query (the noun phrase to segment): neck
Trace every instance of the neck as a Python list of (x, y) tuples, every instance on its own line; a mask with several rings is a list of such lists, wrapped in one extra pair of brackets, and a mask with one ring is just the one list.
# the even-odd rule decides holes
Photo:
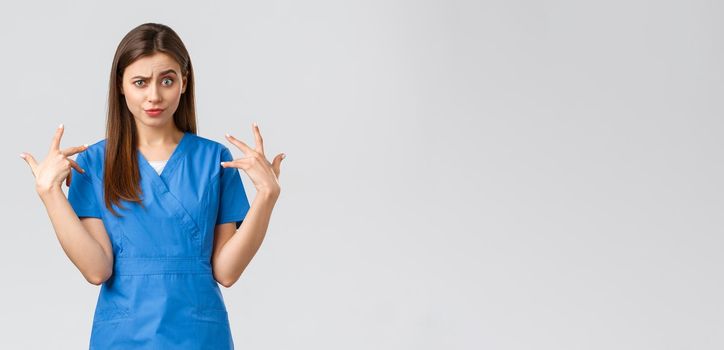
[(176, 128), (176, 126), (172, 123), (168, 123), (168, 126), (164, 127), (150, 127), (142, 125), (137, 125), (138, 147), (154, 147), (168, 145), (174, 145), (179, 143), (184, 133)]

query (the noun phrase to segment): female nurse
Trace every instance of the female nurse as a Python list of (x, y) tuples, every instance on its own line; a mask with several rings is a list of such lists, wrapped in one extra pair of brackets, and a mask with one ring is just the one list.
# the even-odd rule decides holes
[[(235, 160), (227, 146), (197, 135), (194, 98), (194, 76), (189, 54), (179, 36), (168, 26), (148, 22), (131, 30), (117, 46), (110, 75), (106, 138), (90, 145), (61, 148), (63, 124), (57, 128), (46, 159), (38, 163), (30, 153), (21, 153), (35, 177), (36, 190), (45, 206), (63, 250), (88, 281), (101, 287), (96, 306), (90, 340), (90, 349), (234, 349), (228, 314), (219, 286), (230, 287), (236, 282), (261, 245), (275, 204), (280, 194), (279, 173), (284, 154), (278, 154), (271, 163), (267, 160), (259, 127), (254, 122), (252, 129), (256, 142), (253, 148), (227, 133), (225, 138), (245, 155)], [(247, 174), (256, 188), (256, 196), (250, 205), (240, 177), (239, 168)], [(61, 188), (63, 181), (68, 187), (67, 199)]]

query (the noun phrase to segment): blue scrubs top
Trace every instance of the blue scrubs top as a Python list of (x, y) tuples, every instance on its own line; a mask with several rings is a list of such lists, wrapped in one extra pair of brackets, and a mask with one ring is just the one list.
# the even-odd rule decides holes
[(102, 219), (111, 241), (114, 255), (113, 275), (102, 284), (95, 310), (89, 349), (234, 349), (226, 307), (218, 284), (212, 276), (211, 260), (215, 225), (234, 221), (239, 228), (250, 206), (237, 168), (223, 168), (219, 162), (232, 160), (232, 154), (226, 146), (186, 131), (159, 175), (141, 153), (137, 151), (144, 208), (139, 204), (121, 200), (122, 208), (112, 205), (122, 217), (116, 217), (105, 207), (102, 182), (106, 139), (99, 141), (77, 155), (76, 160), (85, 173), (80, 173), (73, 169), (72, 180), (68, 192), (68, 199), (78, 217), (94, 217)]

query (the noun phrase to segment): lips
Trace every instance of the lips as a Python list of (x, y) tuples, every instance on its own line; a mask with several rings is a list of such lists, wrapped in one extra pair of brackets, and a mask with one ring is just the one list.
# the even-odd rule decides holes
[(146, 112), (146, 114), (153, 117), (160, 115), (164, 110), (165, 109), (148, 109), (144, 111)]

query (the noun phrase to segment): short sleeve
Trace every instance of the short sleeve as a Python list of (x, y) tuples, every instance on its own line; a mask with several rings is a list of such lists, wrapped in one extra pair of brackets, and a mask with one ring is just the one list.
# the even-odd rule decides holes
[[(220, 169), (219, 184), (219, 205), (216, 225), (231, 222), (236, 222), (236, 228), (239, 228), (249, 209), (250, 205), (243, 185), (240, 176), (239, 168), (229, 167), (223, 167), (219, 164)], [(228, 148), (224, 146), (221, 155), (221, 161), (229, 161), (233, 160), (232, 155)]]
[(75, 160), (78, 164), (87, 173), (79, 173), (76, 169), (71, 168), (72, 175), (71, 182), (68, 192), (68, 200), (70, 204), (79, 218), (84, 217), (92, 217), (101, 218), (101, 214), (93, 184), (93, 180), (88, 172), (91, 168), (85, 151), (78, 154)]

